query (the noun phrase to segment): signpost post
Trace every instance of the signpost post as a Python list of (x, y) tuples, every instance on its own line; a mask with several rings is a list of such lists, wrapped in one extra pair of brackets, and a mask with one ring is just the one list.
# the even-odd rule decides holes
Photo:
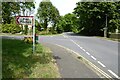
[(35, 53), (35, 17), (34, 15), (33, 26), (33, 53)]
[(32, 25), (33, 29), (33, 53), (35, 53), (35, 17), (31, 16), (16, 16), (16, 20), (17, 24), (28, 25)]

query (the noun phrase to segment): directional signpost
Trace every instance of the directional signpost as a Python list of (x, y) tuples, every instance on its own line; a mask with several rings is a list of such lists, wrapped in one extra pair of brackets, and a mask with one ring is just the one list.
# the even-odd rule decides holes
[(29, 25), (33, 25), (33, 16), (18, 16), (16, 17), (16, 21), (18, 24)]
[(17, 24), (28, 25), (32, 25), (33, 27), (33, 54), (35, 51), (35, 18), (32, 16), (16, 16), (16, 20)]

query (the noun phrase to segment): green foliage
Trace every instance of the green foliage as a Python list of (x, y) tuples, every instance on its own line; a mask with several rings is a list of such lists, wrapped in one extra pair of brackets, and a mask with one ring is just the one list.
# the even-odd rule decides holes
[(35, 20), (35, 26), (37, 31), (40, 31), (42, 26), (41, 25), (38, 21), (39, 20)]
[(25, 27), (25, 30), (23, 31), (25, 35), (26, 34), (27, 36), (28, 30), (28, 25), (23, 26)]
[(74, 29), (76, 29), (78, 25), (78, 20), (74, 14), (71, 14), (69, 13), (64, 16), (61, 16), (58, 23), (57, 28), (59, 32), (61, 32), (65, 31), (66, 32), (71, 31), (78, 32)]
[(40, 30), (39, 35), (52, 35), (52, 32), (41, 31)]
[(39, 32), (39, 31), (35, 26), (35, 33), (38, 34)]
[(19, 33), (21, 30), (20, 26), (16, 24), (2, 24), (2, 32), (5, 33), (10, 33), (14, 34), (15, 33)]
[(61, 33), (65, 30), (63, 28), (65, 25), (64, 18), (65, 17), (61, 16), (57, 24), (57, 29), (55, 30), (59, 33)]
[(120, 26), (119, 28), (120, 24), (120, 19), (111, 19), (109, 22), (110, 26), (109, 27), (109, 31), (113, 33), (114, 33), (116, 29), (118, 29), (120, 33)]
[(57, 31), (56, 29), (57, 33), (62, 33), (64, 31), (62, 26), (60, 25), (58, 25), (57, 27)]
[(44, 0), (39, 4), (38, 13), (37, 11), (37, 16), (40, 21), (40, 23), (44, 24), (43, 25), (43, 27), (46, 31), (47, 29), (48, 23), (52, 23), (53, 25), (53, 30), (54, 30), (59, 19), (59, 12), (55, 6), (53, 6), (53, 4), (49, 1), (50, 2), (45, 2)]
[[(24, 16), (27, 15), (29, 16), (35, 8), (35, 6), (34, 2), (20, 2), (20, 5), (19, 3), (21, 10), (22, 12), (23, 10), (23, 14)], [(28, 11), (29, 11), (29, 15), (27, 14), (25, 14), (25, 10)]]
[(0, 34), (2, 31), (2, 24), (0, 24)]
[(118, 18), (120, 15), (118, 11), (119, 8), (120, 10), (120, 4), (119, 4), (120, 2), (79, 2), (78, 1), (77, 6), (74, 10), (74, 14), (78, 17), (79, 17), (79, 24), (78, 28), (80, 31), (80, 33), (82, 33), (86, 35), (103, 35), (103, 28), (105, 27), (106, 17), (106, 13), (107, 15), (108, 27), (108, 31), (110, 32), (114, 32), (115, 30), (115, 28), (117, 28), (119, 24), (119, 22), (115, 19), (119, 19)]
[(79, 30), (77, 26), (72, 28), (72, 32), (77, 33), (79, 33)]
[(6, 24), (8, 23), (9, 25), (12, 21), (10, 20), (12, 20), (12, 16), (16, 16), (21, 14), (21, 11), (23, 11), (24, 16), (25, 14), (25, 10), (29, 10), (30, 13), (32, 9), (33, 10), (35, 8), (35, 4), (32, 2), (2, 2), (2, 13), (3, 23)]
[(22, 40), (26, 43), (33, 43), (33, 41), (32, 37), (24, 37), (24, 40)]
[(10, 24), (11, 22), (11, 17), (14, 13), (14, 15), (19, 13), (20, 8), (19, 1), (18, 3), (14, 2), (2, 2), (2, 13), (3, 23), (5, 24), (6, 23)]

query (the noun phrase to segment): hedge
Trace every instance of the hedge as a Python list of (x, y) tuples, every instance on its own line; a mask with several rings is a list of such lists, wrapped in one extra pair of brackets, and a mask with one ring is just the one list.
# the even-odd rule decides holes
[(14, 34), (15, 33), (19, 33), (21, 30), (20, 26), (16, 24), (2, 24), (2, 32), (5, 33), (10, 33)]

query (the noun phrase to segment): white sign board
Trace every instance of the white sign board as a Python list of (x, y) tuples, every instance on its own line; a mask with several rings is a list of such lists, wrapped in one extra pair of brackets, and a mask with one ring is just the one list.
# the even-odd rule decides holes
[(16, 19), (17, 24), (29, 25), (33, 25), (33, 16), (17, 16)]

